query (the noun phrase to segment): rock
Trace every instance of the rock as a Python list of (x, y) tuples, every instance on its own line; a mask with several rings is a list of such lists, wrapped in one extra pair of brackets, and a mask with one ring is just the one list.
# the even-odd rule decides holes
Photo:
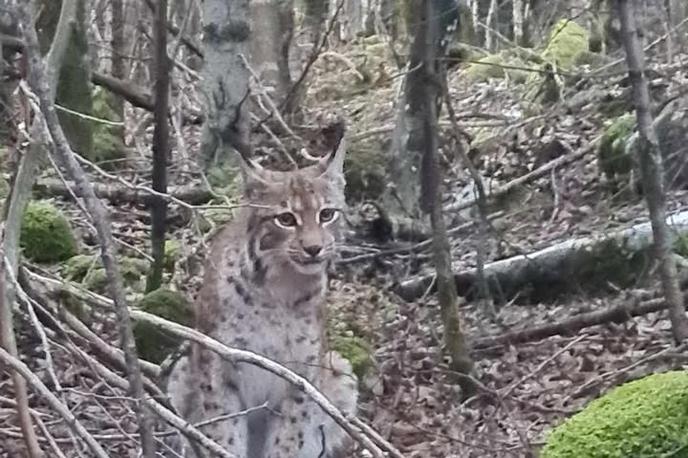
[[(145, 277), (150, 267), (147, 261), (131, 257), (124, 257), (119, 260), (120, 271), (125, 287), (138, 292), (143, 291), (145, 284)], [(98, 268), (91, 268), (84, 276), (82, 282), (87, 289), (96, 293), (105, 294), (109, 292), (107, 288), (108, 282), (106, 272), (99, 258), (96, 260)]]
[[(88, 159), (107, 169), (113, 169), (119, 166), (123, 165), (127, 150), (123, 140), (122, 131), (122, 127), (101, 122), (94, 121), (93, 128), (93, 144), (92, 149), (87, 156)], [(112, 96), (107, 92), (101, 88), (95, 88), (93, 95), (93, 116), (99, 119), (114, 122), (122, 122), (121, 118), (111, 107), (110, 99)]]
[(612, 390), (607, 394), (593, 401), (583, 410), (570, 418), (552, 431), (541, 454), (541, 458), (588, 458), (686, 456), (688, 444), (688, 373), (684, 371), (674, 371), (660, 374), (655, 374), (625, 384)]
[(368, 140), (366, 141), (354, 142), (349, 149), (345, 161), (345, 174), (347, 182), (345, 193), (348, 201), (357, 202), (365, 200), (376, 200), (381, 196), (385, 188), (386, 162), (388, 159), (380, 142), (375, 140)]
[[(139, 309), (177, 323), (187, 326), (193, 326), (193, 311), (185, 296), (176, 291), (160, 288), (145, 295), (138, 304)], [(151, 362), (160, 363), (181, 344), (181, 339), (159, 330), (153, 325), (140, 321), (135, 323), (133, 330), (139, 356)]]
[(36, 262), (47, 263), (63, 261), (77, 254), (77, 243), (70, 224), (62, 212), (49, 202), (45, 201), (34, 201), (29, 203), (23, 216), (20, 238), (20, 245), (26, 257)]
[(589, 34), (587, 30), (575, 22), (568, 19), (562, 19), (555, 24), (550, 31), (547, 44), (541, 55), (545, 61), (555, 65), (556, 69), (570, 70), (576, 64), (578, 59), (588, 51)]
[(91, 270), (101, 265), (99, 259), (93, 255), (80, 254), (69, 258), (63, 268), (63, 276), (68, 280), (81, 282), (88, 273)]

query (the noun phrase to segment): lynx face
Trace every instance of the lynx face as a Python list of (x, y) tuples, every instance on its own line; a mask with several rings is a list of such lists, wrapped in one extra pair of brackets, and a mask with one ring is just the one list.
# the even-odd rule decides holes
[(323, 271), (327, 263), (334, 255), (344, 203), (344, 181), (342, 168), (344, 147), (340, 139), (330, 154), (315, 165), (291, 172), (268, 171), (254, 163), (247, 161), (244, 167), (245, 196), (253, 206), (250, 211), (248, 227), (249, 237), (249, 254), (272, 263), (287, 263), (303, 274), (315, 274)]

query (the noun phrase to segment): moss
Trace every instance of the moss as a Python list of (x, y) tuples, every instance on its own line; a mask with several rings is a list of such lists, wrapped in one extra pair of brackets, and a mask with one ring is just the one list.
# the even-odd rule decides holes
[(586, 408), (563, 423), (552, 431), (541, 454), (541, 458), (594, 458), (659, 457), (663, 456), (688, 457), (688, 373), (684, 371), (674, 371), (650, 376), (617, 387), (602, 397), (591, 402)]
[(181, 258), (182, 250), (181, 243), (177, 240), (166, 240), (164, 248), (164, 264), (165, 268), (169, 271), (173, 271), (176, 262)]
[(367, 199), (375, 200), (381, 196), (385, 188), (386, 158), (381, 145), (376, 141), (363, 141), (352, 144), (345, 160), (346, 194), (347, 199), (351, 201), (359, 201)]
[(90, 324), (92, 317), (92, 309), (83, 299), (79, 298), (64, 289), (59, 292), (59, 302), (67, 311), (86, 324)]
[(63, 275), (68, 280), (81, 282), (91, 269), (100, 265), (98, 259), (93, 255), (77, 255), (68, 259), (63, 269)]
[(688, 258), (688, 234), (682, 234), (677, 236), (674, 242), (674, 252), (684, 258)]
[(502, 51), (501, 53), (488, 55), (471, 63), (466, 69), (466, 77), (472, 82), (485, 81), (492, 79), (497, 79), (508, 78), (511, 82), (521, 83), (525, 81), (529, 72), (526, 70), (530, 65), (517, 55), (515, 55), (510, 51)]
[(107, 294), (107, 284), (108, 284), (106, 272), (104, 268), (100, 267), (100, 268), (90, 270), (83, 279), (83, 283), (86, 288), (91, 291), (101, 294)]
[(573, 21), (566, 19), (562, 19), (555, 24), (550, 31), (546, 46), (542, 53), (542, 57), (548, 62), (552, 63), (558, 68), (566, 70), (572, 69), (578, 58), (584, 53), (588, 51), (589, 34), (588, 31)]
[[(126, 158), (126, 148), (123, 141), (123, 130), (121, 126), (109, 124), (103, 122), (93, 121), (93, 148), (88, 158), (93, 161), (108, 169), (113, 169), (116, 165), (121, 164), (121, 160)], [(98, 87), (94, 92), (93, 97), (93, 116), (99, 119), (114, 122), (122, 122), (121, 117), (111, 108), (113, 104), (112, 95)]]
[[(147, 312), (186, 326), (191, 326), (193, 319), (193, 311), (185, 297), (181, 293), (167, 289), (162, 288), (146, 294), (138, 304), (138, 308)], [(154, 326), (140, 321), (135, 324), (133, 329), (138, 352), (141, 357), (152, 362), (159, 363), (179, 345), (180, 340), (169, 334), (159, 330)]]
[(624, 178), (628, 176), (633, 168), (633, 156), (626, 151), (626, 143), (635, 128), (635, 115), (628, 113), (609, 122), (605, 128), (597, 150), (598, 166), (610, 182), (616, 183), (618, 178)]
[(343, 357), (349, 361), (354, 372), (361, 381), (374, 365), (372, 357), (371, 358), (372, 351), (368, 343), (362, 338), (354, 336), (337, 336), (333, 338), (332, 346), (334, 350), (338, 352)]
[(471, 81), (486, 81), (490, 79), (500, 79), (505, 77), (504, 66), (505, 62), (501, 54), (491, 54), (475, 61), (466, 68), (466, 76)]
[[(149, 269), (149, 262), (131, 257), (125, 257), (119, 260), (120, 273), (124, 282), (124, 286), (135, 291), (142, 291), (145, 284), (145, 276)], [(102, 294), (109, 293), (107, 288), (108, 282), (106, 272), (100, 261), (97, 268), (89, 270), (83, 278), (83, 283), (86, 288), (94, 292)]]
[(20, 238), (20, 242), (24, 255), (35, 262), (46, 263), (63, 261), (77, 254), (77, 243), (69, 223), (61, 211), (47, 201), (34, 201), (29, 203), (23, 216)]

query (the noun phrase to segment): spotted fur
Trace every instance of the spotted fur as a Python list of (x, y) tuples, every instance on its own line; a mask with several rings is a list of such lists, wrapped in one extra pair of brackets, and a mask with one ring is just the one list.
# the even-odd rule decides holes
[[(229, 346), (253, 351), (280, 363), (305, 377), (321, 389), (330, 400), (347, 413), (355, 413), (357, 398), (357, 384), (348, 362), (327, 349), (325, 335), (325, 314), (326, 268), (334, 254), (344, 207), (343, 146), (340, 135), (331, 152), (316, 165), (289, 172), (268, 171), (245, 158), (243, 169), (247, 207), (214, 239), (197, 305), (197, 328)], [(192, 346), (191, 354), (175, 365), (168, 381), (168, 391), (173, 406), (191, 423), (197, 423), (267, 404), (267, 408), (253, 410), (248, 414), (213, 422), (200, 429), (238, 458), (336, 458), (348, 456), (349, 438), (321, 409), (298, 390), (277, 376), (247, 363), (231, 364), (199, 346)], [(187, 450), (183, 456), (197, 457), (192, 451)]]

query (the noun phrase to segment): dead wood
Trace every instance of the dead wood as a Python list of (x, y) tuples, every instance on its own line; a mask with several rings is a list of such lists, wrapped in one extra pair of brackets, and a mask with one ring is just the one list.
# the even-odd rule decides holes
[[(114, 204), (131, 203), (136, 203), (145, 205), (149, 205), (155, 195), (142, 189), (130, 188), (118, 185), (95, 183), (92, 184), (97, 197), (106, 199)], [(202, 205), (211, 200), (213, 196), (209, 190), (201, 186), (186, 186), (184, 187), (170, 188), (167, 193), (178, 200), (188, 203), (190, 205)], [(65, 198), (73, 198), (73, 194), (69, 191), (74, 188), (72, 183), (68, 181), (66, 186), (61, 180), (47, 178), (38, 180), (34, 187), (34, 192), (46, 197), (51, 196), (59, 196)]]
[(513, 345), (540, 340), (557, 335), (571, 335), (585, 328), (606, 323), (622, 323), (634, 317), (660, 311), (666, 309), (667, 303), (661, 298), (637, 303), (629, 306), (623, 302), (608, 309), (589, 312), (580, 314), (559, 322), (549, 323), (534, 327), (478, 339), (472, 342), (472, 350), (479, 350), (504, 345)]
[[(489, 263), (484, 266), (484, 275), (493, 293), (498, 293), (506, 297), (529, 288), (535, 297), (555, 297), (560, 292), (585, 285), (589, 287), (602, 287), (609, 282), (617, 282), (621, 284), (633, 281), (648, 267), (649, 259), (648, 252), (652, 242), (652, 225), (648, 222), (607, 234), (568, 240), (529, 254), (521, 255)], [(433, 274), (424, 274), (402, 282), (397, 289), (400, 296), (409, 301), (422, 296), (433, 280)], [(479, 280), (477, 269), (463, 269), (453, 274), (459, 294), (466, 296), (474, 295)], [(688, 210), (667, 217), (667, 223), (679, 234), (688, 233)]]

